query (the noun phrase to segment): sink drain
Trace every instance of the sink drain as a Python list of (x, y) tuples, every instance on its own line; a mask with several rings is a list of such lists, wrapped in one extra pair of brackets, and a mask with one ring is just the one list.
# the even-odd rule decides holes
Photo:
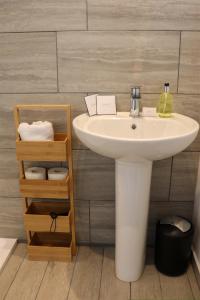
[(132, 124), (131, 127), (133, 130), (136, 129), (136, 125), (134, 124)]

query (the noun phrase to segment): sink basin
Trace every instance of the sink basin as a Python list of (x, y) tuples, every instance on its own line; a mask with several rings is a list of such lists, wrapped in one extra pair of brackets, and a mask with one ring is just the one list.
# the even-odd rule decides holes
[[(76, 134), (83, 143), (92, 150), (102, 155), (117, 159), (121, 159), (129, 161), (137, 159), (158, 160), (166, 158), (175, 154), (185, 149), (195, 138), (198, 132), (199, 126), (197, 122), (190, 118), (179, 114), (173, 114), (172, 118), (147, 117), (131, 118), (128, 112), (117, 113), (117, 116), (97, 116), (89, 117), (86, 113), (76, 117), (73, 123)], [(133, 130), (132, 128), (133, 123), (137, 127)]]
[(81, 141), (89, 148), (99, 154), (115, 159), (116, 218), (116, 251), (115, 256), (116, 274), (119, 279), (126, 281), (136, 281), (141, 275), (144, 267), (145, 255), (147, 226), (149, 206), (149, 201), (152, 166), (152, 162), (172, 156), (182, 151), (192, 143), (198, 134), (199, 124), (194, 120), (186, 116), (178, 114), (173, 114), (171, 118), (148, 117), (130, 118), (128, 112), (121, 112), (116, 115), (107, 115), (89, 117), (88, 114), (83, 114), (75, 118), (73, 122), (73, 126), (76, 134)]

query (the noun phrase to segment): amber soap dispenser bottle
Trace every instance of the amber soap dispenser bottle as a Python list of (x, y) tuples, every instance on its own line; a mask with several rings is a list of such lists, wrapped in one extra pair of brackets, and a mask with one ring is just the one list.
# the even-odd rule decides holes
[(159, 102), (157, 107), (157, 111), (159, 115), (159, 117), (166, 118), (171, 117), (173, 109), (173, 97), (171, 93), (170, 95), (169, 83), (165, 83), (164, 86), (164, 91), (160, 96)]

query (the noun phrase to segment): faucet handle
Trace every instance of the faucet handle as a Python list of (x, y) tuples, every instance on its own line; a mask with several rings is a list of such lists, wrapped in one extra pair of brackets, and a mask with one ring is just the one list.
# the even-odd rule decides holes
[(141, 98), (140, 91), (140, 87), (134, 87), (132, 88), (131, 89), (131, 94), (133, 98), (137, 98), (137, 99)]

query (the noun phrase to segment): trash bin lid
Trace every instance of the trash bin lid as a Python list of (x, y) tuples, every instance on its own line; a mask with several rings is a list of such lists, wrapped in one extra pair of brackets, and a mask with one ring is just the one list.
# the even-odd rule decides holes
[(185, 219), (178, 216), (170, 216), (166, 217), (161, 220), (160, 219), (160, 224), (163, 224), (170, 225), (174, 226), (180, 230), (180, 231), (185, 232), (189, 231), (191, 228), (191, 223)]

